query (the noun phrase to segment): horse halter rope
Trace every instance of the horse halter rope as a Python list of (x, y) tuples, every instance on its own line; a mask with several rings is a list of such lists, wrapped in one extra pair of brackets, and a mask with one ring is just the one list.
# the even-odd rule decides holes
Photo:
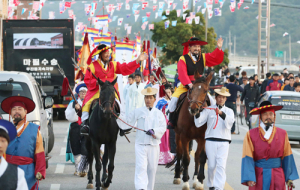
[[(187, 95), (188, 102), (191, 104), (192, 103), (196, 103), (198, 107), (197, 110), (198, 108), (198, 112), (197, 114), (204, 109), (215, 110), (216, 112), (217, 119), (216, 122), (215, 126), (212, 128), (214, 129), (216, 128), (218, 121), (218, 115), (217, 111), (218, 109), (211, 108), (205, 107), (203, 107), (203, 105), (207, 98), (207, 93), (203, 102), (201, 101), (195, 100), (191, 100), (189, 97), (190, 93), (192, 90), (193, 89), (189, 89)], [(199, 105), (200, 104), (202, 105)]]
[(194, 103), (197, 104), (198, 108), (197, 106), (198, 112), (198, 113), (204, 109), (203, 105), (205, 102), (207, 98), (207, 94), (206, 93), (205, 98), (203, 102), (201, 101), (189, 99), (191, 98), (189, 97), (190, 95), (190, 91), (191, 93), (192, 89), (189, 89), (187, 94), (187, 98), (189, 103), (190, 104)]

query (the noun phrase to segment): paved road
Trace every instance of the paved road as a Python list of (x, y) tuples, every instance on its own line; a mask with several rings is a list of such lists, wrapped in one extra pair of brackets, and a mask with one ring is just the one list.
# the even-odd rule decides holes
[[(52, 157), (49, 162), (49, 167), (47, 170), (46, 180), (40, 182), (40, 190), (81, 190), (85, 189), (87, 182), (86, 177), (82, 178), (73, 175), (74, 171), (74, 165), (70, 162), (65, 162), (65, 151), (67, 136), (67, 132), (69, 125), (67, 121), (54, 121), (55, 143), (54, 148), (51, 153)], [(134, 190), (134, 165), (135, 161), (134, 152), (134, 146), (135, 134), (134, 132), (127, 136), (131, 139), (131, 143), (128, 143), (125, 138), (118, 138), (114, 175), (110, 189), (125, 190)], [(240, 127), (240, 135), (232, 135), (232, 142), (230, 146), (229, 155), (226, 168), (227, 180), (225, 190), (233, 190), (231, 189), (239, 190), (248, 189), (240, 184), (241, 179), (240, 174), (241, 167), (242, 147), (243, 140), (245, 135), (248, 130), (245, 126)], [(181, 189), (181, 185), (172, 185), (173, 177), (173, 172), (163, 166), (159, 166), (157, 171), (155, 189), (160, 190)], [(298, 170), (300, 173), (300, 146), (298, 142), (291, 142), (293, 151)], [(192, 157), (189, 172), (191, 179), (194, 169), (194, 163)], [(295, 182), (296, 188), (300, 188), (300, 180)], [(196, 150), (196, 143), (194, 143), (193, 149)], [(192, 180), (190, 180), (190, 186), (192, 186)], [(206, 185), (206, 179), (204, 184)], [(207, 176), (207, 171), (205, 173)]]

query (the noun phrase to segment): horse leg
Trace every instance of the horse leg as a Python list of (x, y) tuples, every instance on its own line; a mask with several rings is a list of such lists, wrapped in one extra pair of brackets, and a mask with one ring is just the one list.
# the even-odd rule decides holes
[(199, 142), (197, 139), (197, 149), (195, 153), (194, 159), (195, 163), (195, 171), (193, 177), (193, 188), (195, 188), (198, 182), (199, 182), (197, 178), (199, 171), (200, 160), (200, 156), (201, 150), (199, 146)]
[(109, 148), (108, 155), (109, 159), (108, 172), (108, 176), (106, 180), (103, 185), (103, 188), (106, 189), (109, 187), (110, 183), (112, 183), (113, 172), (114, 168), (114, 161), (116, 150), (116, 142), (109, 144), (108, 150)]
[(183, 164), (183, 175), (182, 179), (184, 183), (183, 184), (182, 190), (187, 190), (191, 189), (189, 188), (189, 184), (188, 180), (189, 182), (188, 167), (190, 162), (189, 149), (189, 140), (185, 138), (181, 138), (182, 145), (183, 151), (183, 162), (182, 160)]
[(200, 159), (200, 169), (198, 174), (198, 178), (197, 176), (199, 182), (197, 184), (195, 188), (195, 189), (199, 190), (203, 190), (204, 188), (204, 182), (203, 182), (205, 178), (204, 171), (207, 158), (206, 153), (204, 148), (205, 142), (203, 139), (202, 144), (200, 140), (199, 145), (203, 145), (202, 146), (201, 151), (200, 157), (199, 161)]
[(86, 141), (87, 157), (89, 165), (89, 168), (87, 177), (88, 179), (88, 183), (86, 189), (91, 189), (95, 188), (93, 186), (93, 173), (92, 169), (93, 161), (93, 154), (91, 146), (92, 147), (91, 139), (89, 137), (85, 139), (87, 140)]
[(177, 161), (175, 167), (175, 174), (173, 182), (173, 184), (180, 184), (181, 182), (180, 176), (181, 168), (180, 161), (181, 163), (182, 153), (182, 146), (180, 138), (180, 135), (176, 133), (175, 137), (176, 139), (176, 153)]
[(108, 157), (108, 148), (106, 147), (109, 147), (105, 145), (104, 156), (103, 154), (102, 162), (103, 170), (102, 181), (101, 179), (102, 183), (106, 180), (107, 176), (107, 172), (106, 174), (107, 169)]
[(100, 160), (100, 150), (101, 144), (97, 144), (96, 142), (91, 143), (93, 144), (93, 151), (95, 159), (95, 166), (96, 174), (95, 178), (96, 182), (96, 189), (99, 190), (100, 190), (101, 185), (100, 176), (101, 167), (102, 167)]

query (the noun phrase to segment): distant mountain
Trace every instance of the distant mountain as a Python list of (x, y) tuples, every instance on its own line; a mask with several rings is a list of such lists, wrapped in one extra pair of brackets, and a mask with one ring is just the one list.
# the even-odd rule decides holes
[[(236, 7), (235, 13), (231, 13), (229, 8), (230, 2), (229, 0), (225, 1), (222, 10), (222, 16), (214, 16), (208, 20), (208, 26), (213, 27), (218, 36), (221, 36), (225, 39), (228, 35), (229, 31), (231, 31), (231, 40), (233, 43), (233, 37), (236, 36), (236, 52), (240, 55), (257, 55), (258, 20), (256, 18), (258, 15), (258, 4), (244, 3), (239, 11)], [(271, 56), (275, 57), (275, 51), (287, 51), (288, 56), (288, 36), (283, 37), (283, 33), (287, 32), (291, 35), (292, 47), (292, 57), (299, 58), (298, 53), (300, 49), (300, 44), (296, 43), (300, 38), (299, 25), (300, 27), (300, 9), (296, 9), (279, 6), (271, 6), (271, 24), (274, 22), (275, 26), (271, 28), (271, 43), (270, 47), (271, 51)], [(117, 26), (117, 20), (110, 23), (109, 24), (110, 31), (114, 33), (117, 28), (117, 35), (120, 37), (126, 36), (126, 32), (124, 28), (124, 24), (127, 23), (132, 26), (132, 33), (128, 36), (132, 39), (134, 39), (136, 33), (140, 31), (142, 37), (151, 38), (152, 33), (147, 27), (145, 31), (141, 30), (142, 18), (146, 16), (146, 12), (152, 12), (148, 19), (149, 23), (160, 21), (161, 17), (155, 18), (155, 13), (157, 12), (158, 8), (153, 13), (153, 1), (148, 1), (150, 5), (143, 10), (141, 1), (135, 0), (130, 1), (130, 10), (125, 10), (125, 0), (110, 0), (109, 2), (105, 2), (105, 7), (109, 4), (117, 5), (117, 3), (123, 3), (121, 11), (115, 10), (112, 16), (124, 17), (122, 26)], [(48, 19), (49, 15), (49, 11), (55, 11), (55, 18), (58, 19), (68, 18), (68, 8), (64, 13), (59, 14), (59, 1), (46, 1), (45, 5), (42, 10), (42, 18)], [(75, 26), (79, 21), (89, 26), (88, 16), (84, 13), (84, 4), (91, 3), (94, 1), (85, 1), (85, 3), (81, 1), (77, 1), (71, 7), (76, 16)], [(300, 0), (272, 0), (270, 4), (279, 4), (300, 6)], [(139, 17), (136, 23), (132, 9), (133, 3), (140, 3), (139, 11), (140, 9)], [(100, 2), (98, 0), (96, 15), (103, 14), (102, 8), (104, 0)], [(205, 0), (197, 0), (195, 7), (195, 11), (197, 11), (198, 6), (201, 6), (200, 12), (204, 5)], [(173, 0), (177, 5), (175, 9), (182, 9), (183, 0)], [(159, 6), (159, 2), (164, 2), (164, 10), (168, 9), (167, 1), (158, 0), (155, 5)], [(81, 33), (76, 32), (76, 40), (81, 40)], [(212, 8), (219, 8), (219, 5), (214, 4)], [(243, 9), (246, 5), (250, 9)], [(189, 7), (191, 7), (191, 0), (189, 2)], [(225, 40), (223, 45), (226, 47)], [(252, 0), (244, 0), (249, 2)], [(170, 10), (173, 10), (172, 5)], [(104, 14), (107, 14), (106, 9)]]

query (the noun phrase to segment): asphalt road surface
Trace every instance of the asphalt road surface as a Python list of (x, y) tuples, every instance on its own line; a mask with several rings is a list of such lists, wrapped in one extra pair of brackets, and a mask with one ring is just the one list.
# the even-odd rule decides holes
[[(81, 190), (86, 189), (87, 181), (87, 177), (82, 177), (74, 176), (74, 164), (70, 162), (66, 162), (65, 155), (66, 146), (69, 124), (67, 121), (58, 120), (54, 121), (55, 145), (50, 155), (53, 157), (49, 160), (49, 167), (47, 170), (46, 179), (40, 182), (40, 190)], [(120, 190), (134, 190), (135, 155), (134, 150), (135, 132), (131, 132), (128, 136), (131, 142), (129, 144), (124, 137), (118, 137), (116, 157), (115, 160), (115, 167), (112, 182), (109, 189)], [(241, 163), (243, 139), (248, 129), (248, 127), (239, 125), (240, 135), (232, 135), (232, 142), (229, 149), (229, 154), (227, 162), (226, 173), (227, 177), (226, 181), (225, 190), (233, 190), (231, 189), (240, 190), (247, 189), (246, 187), (240, 184), (241, 178)], [(182, 186), (182, 182), (180, 185), (172, 185), (174, 172), (167, 169), (163, 166), (158, 166), (155, 185), (155, 190), (165, 190), (176, 189), (180, 190)], [(291, 142), (294, 156), (299, 173), (300, 171), (300, 147), (299, 142)], [(190, 187), (192, 187), (192, 177), (194, 170), (194, 162), (192, 157), (189, 169), (190, 179)], [(295, 182), (296, 189), (300, 189), (300, 179)], [(205, 190), (208, 189), (206, 179), (205, 181)], [(196, 142), (194, 142), (193, 150), (196, 150)], [(204, 174), (207, 175), (207, 169)]]

